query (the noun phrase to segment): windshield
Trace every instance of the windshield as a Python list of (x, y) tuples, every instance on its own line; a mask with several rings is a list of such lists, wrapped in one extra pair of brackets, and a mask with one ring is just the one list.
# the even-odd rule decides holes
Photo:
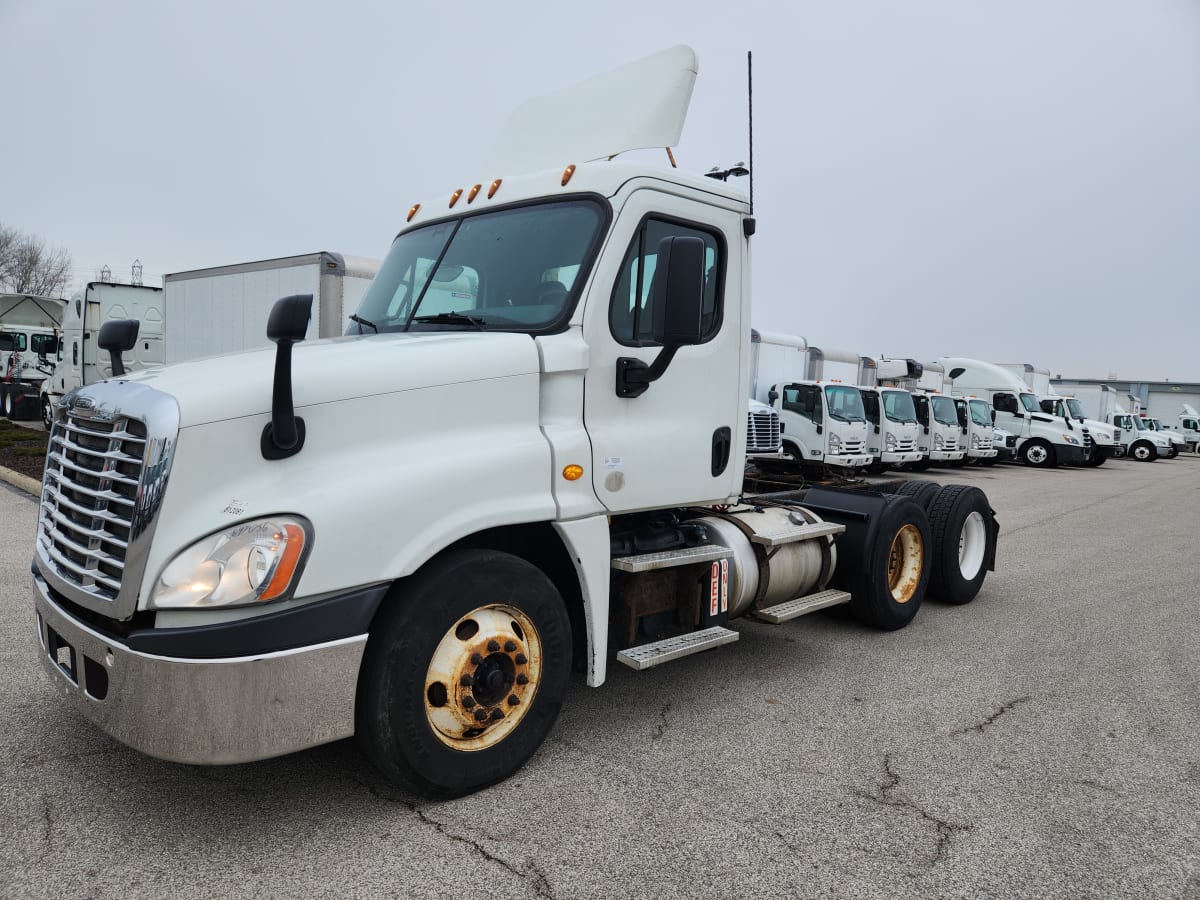
[(1035, 395), (1028, 393), (1022, 393), (1019, 395), (1022, 404), (1027, 412), (1032, 413), (1037, 413), (1041, 412), (1040, 406)]
[(348, 326), (347, 334), (410, 330), (481, 329), (532, 331), (560, 324), (568, 314), (595, 253), (606, 214), (600, 204), (589, 200), (572, 200), (505, 209), (438, 223), (402, 233), (393, 244), (379, 272), (368, 289), (357, 312), (359, 320)]
[(856, 387), (832, 385), (824, 388), (830, 416), (835, 419), (848, 422), (865, 422), (865, 413), (860, 392)]
[(1140, 416), (1135, 415), (1130, 417), (1134, 424), (1135, 429), (1140, 431), (1143, 430), (1149, 430), (1147, 426)]
[(973, 399), (969, 401), (970, 414), (972, 422), (978, 426), (992, 426), (990, 406), (986, 401), (978, 399)]
[(954, 402), (952, 398), (944, 395), (935, 395), (930, 398), (930, 401), (934, 419), (941, 424), (954, 426), (958, 425), (958, 422)]
[(883, 395), (883, 408), (886, 416), (889, 420), (900, 423), (911, 424), (918, 422), (912, 396), (908, 391), (896, 390), (884, 390)]
[(1079, 401), (1073, 398), (1066, 401), (1071, 417), (1082, 420), (1087, 418), (1084, 413), (1081, 405)]

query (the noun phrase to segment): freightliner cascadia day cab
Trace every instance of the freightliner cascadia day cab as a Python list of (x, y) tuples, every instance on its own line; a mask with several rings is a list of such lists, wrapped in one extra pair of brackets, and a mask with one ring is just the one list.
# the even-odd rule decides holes
[(1049, 369), (1026, 363), (999, 363), (1001, 367), (1017, 375), (1039, 399), (1039, 404), (1043, 412), (1070, 421), (1080, 422), (1087, 430), (1093, 442), (1089, 463), (1093, 468), (1102, 465), (1110, 457), (1123, 455), (1123, 449), (1116, 441), (1115, 430), (1113, 426), (1099, 419), (1090, 419), (1082, 414), (1082, 408), (1072, 395), (1056, 390), (1052, 383)]
[(1034, 467), (1052, 467), (1060, 464), (1089, 465), (1091, 458), (1092, 440), (1086, 428), (1070, 420), (1045, 414), (1042, 410), (1037, 396), (1018, 375), (998, 365), (974, 359), (954, 357), (944, 357), (937, 360), (953, 383), (953, 392), (961, 396), (974, 396), (987, 401), (996, 412), (995, 425), (1017, 434), (1017, 455), (1025, 464)]
[[(975, 597), (994, 562), (998, 526), (983, 491), (963, 484), (928, 490), (924, 500), (867, 490), (816, 488), (742, 499), (750, 368), (749, 242), (756, 227), (746, 197), (711, 178), (609, 157), (629, 149), (671, 147), (679, 139), (698, 64), (690, 48), (678, 47), (518, 108), (483, 176), (413, 206), (357, 313), (364, 333), (301, 343), (311, 320), (311, 296), (283, 297), (265, 326), (277, 347), (162, 367), (80, 388), (55, 406), (35, 552), (33, 586), (40, 655), (48, 675), (81, 714), (127, 745), (164, 759), (209, 765), (266, 758), (353, 735), (385, 775), (430, 795), (460, 795), (510, 776), (536, 751), (557, 718), (574, 664), (592, 686), (603, 684), (611, 655), (637, 670), (738, 639), (731, 622), (750, 613), (772, 623), (838, 603), (877, 628), (897, 629), (911, 621), (925, 595), (963, 604)], [(128, 338), (109, 322), (100, 343), (116, 357)], [(745, 661), (734, 646), (713, 658), (735, 674)]]
[(37, 419), (41, 384), (52, 374), (59, 343), (66, 300), (26, 294), (4, 294), (0, 295), (0, 414), (9, 419)]
[(70, 299), (65, 306), (62, 329), (62, 339), (58, 347), (51, 374), (41, 385), (39, 404), (43, 421), (49, 427), (52, 420), (52, 408), (64, 396), (82, 386), (100, 382), (113, 376), (109, 354), (101, 352), (97, 340), (101, 328), (109, 321), (134, 320), (140, 322), (135, 341), (123, 358), (125, 370), (131, 372), (162, 365), (165, 313), (163, 290), (157, 287), (93, 281)]
[(853, 471), (871, 465), (872, 458), (866, 447), (868, 426), (856, 375), (859, 358), (855, 355), (849, 383), (820, 380), (825, 354), (817, 348), (809, 348), (802, 337), (755, 330), (752, 336), (754, 373), (752, 381), (754, 398), (771, 406), (780, 415), (782, 452), (794, 461), (811, 466)]

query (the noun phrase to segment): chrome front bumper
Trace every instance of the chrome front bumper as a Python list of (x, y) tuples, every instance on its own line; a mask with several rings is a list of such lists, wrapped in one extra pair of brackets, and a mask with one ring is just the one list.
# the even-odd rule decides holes
[(87, 719), (121, 742), (148, 755), (175, 762), (197, 764), (233, 764), (273, 757), (353, 735), (357, 675), (367, 639), (366, 634), (312, 646), (252, 656), (214, 659), (179, 659), (137, 652), (86, 626), (59, 607), (49, 595), (44, 579), (33, 576), (39, 655), (50, 679)]

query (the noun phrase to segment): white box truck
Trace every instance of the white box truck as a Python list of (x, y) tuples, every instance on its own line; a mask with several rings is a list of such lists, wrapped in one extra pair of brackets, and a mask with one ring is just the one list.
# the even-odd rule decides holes
[(911, 393), (919, 425), (918, 448), (922, 458), (910, 466), (920, 469), (934, 463), (955, 463), (966, 459), (965, 435), (962, 431), (953, 397), (949, 391), (943, 367), (936, 363), (918, 363), (915, 367), (902, 360), (903, 365), (895, 365), (896, 358), (883, 358), (890, 363), (885, 369), (885, 361), (880, 362), (879, 384), (904, 388)]
[(163, 276), (163, 286), (172, 321), (166, 337), (165, 361), (169, 364), (195, 358), (270, 346), (264, 332), (271, 305), (280, 297), (295, 294), (313, 294), (314, 311), (307, 338), (332, 337), (364, 328), (350, 320), (381, 264), (377, 260), (322, 251), (308, 254), (172, 273)]
[[(994, 562), (997, 526), (985, 494), (973, 485), (946, 485), (927, 501), (868, 490), (816, 488), (741, 500), (750, 368), (749, 244), (756, 224), (744, 194), (700, 175), (611, 157), (635, 148), (672, 146), (679, 138), (698, 63), (690, 48), (678, 47), (518, 109), (491, 165), (458, 187), (413, 206), (356, 315), (370, 324), (362, 335), (301, 343), (311, 324), (312, 296), (283, 297), (265, 325), (276, 349), (195, 360), (82, 387), (56, 408), (37, 535), (32, 586), (40, 658), (48, 676), (79, 713), (119, 740), (154, 756), (204, 765), (261, 759), (354, 735), (385, 775), (430, 795), (460, 795), (509, 777), (534, 753), (555, 723), (576, 663), (590, 685), (603, 684), (610, 655), (637, 670), (737, 640), (733, 622), (750, 614), (775, 623), (836, 603), (881, 629), (910, 623), (926, 593), (960, 604), (974, 599)], [(423, 295), (467, 272), (478, 279), (457, 308), (423, 312)], [(736, 650), (712, 658), (737, 678)], [(122, 346), (110, 329), (104, 346)]]
[(42, 297), (28, 294), (7, 294), (0, 295), (0, 414), (9, 419), (37, 418), (41, 385), (51, 374), (57, 352), (66, 301), (62, 299)]
[(1179, 430), (1184, 436), (1190, 450), (1195, 453), (1200, 451), (1200, 417), (1195, 408), (1185, 402), (1182, 407), (1182, 411), (1178, 416), (1178, 422)]
[[(1068, 407), (1075, 419), (1081, 417), (1086, 421), (1097, 420), (1113, 429), (1114, 435), (1114, 455), (1129, 457), (1138, 461), (1153, 461), (1169, 453), (1169, 440), (1149, 430), (1139, 418), (1127, 412), (1120, 393), (1107, 384), (1072, 384), (1054, 387), (1071, 393), (1071, 398)], [(1129, 395), (1125, 394), (1125, 403)]]
[(912, 360), (880, 360), (864, 357), (860, 365), (860, 387), (868, 424), (867, 447), (874, 460), (867, 470), (877, 474), (891, 466), (918, 463), (922, 458), (919, 443), (921, 428), (911, 393), (903, 388), (879, 385), (881, 377), (892, 383), (901, 375), (909, 376), (920, 371), (920, 364)]

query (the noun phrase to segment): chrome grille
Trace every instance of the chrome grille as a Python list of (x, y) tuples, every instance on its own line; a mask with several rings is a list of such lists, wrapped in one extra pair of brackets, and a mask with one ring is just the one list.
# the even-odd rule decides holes
[(88, 419), (70, 413), (54, 423), (50, 437), (44, 483), (39, 541), (48, 558), (58, 566), (61, 575), (90, 593), (112, 600), (119, 594), (131, 534), (148, 437), (145, 423), (125, 416), (107, 422)]
[(178, 404), (173, 397), (138, 382), (101, 382), (67, 394), (55, 407), (48, 448), (37, 536), (35, 568), (50, 588), (76, 604), (113, 618), (128, 619), (136, 612), (151, 543), (172, 462), (180, 424)]
[(773, 410), (769, 412), (748, 412), (747, 429), (747, 452), (774, 452), (779, 449), (781, 440), (780, 421), (778, 414)]

